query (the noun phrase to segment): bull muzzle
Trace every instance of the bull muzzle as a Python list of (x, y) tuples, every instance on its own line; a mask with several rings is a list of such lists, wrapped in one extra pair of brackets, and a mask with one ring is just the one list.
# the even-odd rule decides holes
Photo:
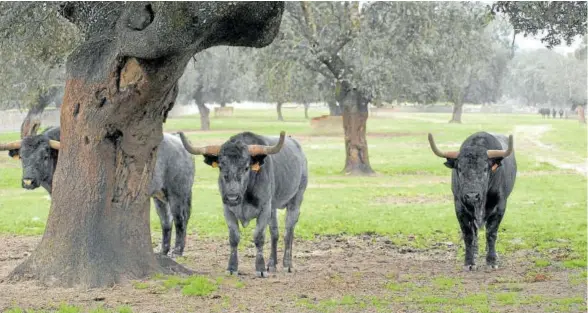
[(28, 189), (31, 190), (36, 188), (39, 186), (38, 182), (34, 179), (30, 178), (26, 178), (22, 180), (22, 186), (24, 189)]

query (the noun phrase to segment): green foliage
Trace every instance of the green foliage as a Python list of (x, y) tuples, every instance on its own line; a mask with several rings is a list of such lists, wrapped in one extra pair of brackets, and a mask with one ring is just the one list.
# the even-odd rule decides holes
[(577, 35), (585, 36), (587, 31), (587, 5), (585, 1), (498, 1), (492, 5), (492, 13), (501, 13), (506, 15), (510, 21), (516, 33), (521, 33), (525, 35), (541, 35), (541, 41), (549, 48), (559, 45), (563, 41), (569, 46)]

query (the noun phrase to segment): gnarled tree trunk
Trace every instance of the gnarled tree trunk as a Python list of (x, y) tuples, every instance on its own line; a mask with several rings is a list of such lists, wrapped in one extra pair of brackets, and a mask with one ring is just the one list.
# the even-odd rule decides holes
[(365, 96), (359, 91), (355, 89), (345, 92), (340, 95), (343, 105), (343, 126), (344, 130), (346, 155), (345, 167), (343, 171), (345, 174), (362, 175), (373, 174), (374, 172), (369, 162), (368, 146), (366, 136), (367, 120), (369, 115), (368, 108), (368, 102)]
[[(162, 123), (173, 106), (177, 92), (177, 82), (192, 55), (210, 46), (221, 44), (261, 47), (271, 43), (278, 30), (284, 3), (236, 3), (232, 4), (196, 2), (162, 3), (113, 3), (109, 6), (99, 3), (71, 2), (62, 7), (62, 14), (77, 25), (85, 34), (87, 40), (68, 57), (66, 89), (61, 112), (61, 149), (54, 177), (51, 209), (43, 238), (31, 256), (14, 270), (10, 277), (14, 279), (33, 278), (50, 285), (96, 287), (112, 285), (128, 279), (143, 278), (152, 273), (190, 272), (166, 257), (156, 257), (152, 249), (149, 222), (149, 198), (148, 189), (156, 157), (157, 148), (162, 139)], [(155, 22), (159, 27), (146, 27)]]
[(277, 110), (278, 120), (280, 121), (284, 121), (282, 114), (282, 107), (283, 103), (281, 102), (277, 102), (277, 107), (276, 105)]

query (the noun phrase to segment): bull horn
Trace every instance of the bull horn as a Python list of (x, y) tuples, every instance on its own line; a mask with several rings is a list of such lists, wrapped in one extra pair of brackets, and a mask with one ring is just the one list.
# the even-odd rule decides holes
[(49, 144), (52, 149), (59, 150), (60, 148), (60, 141), (53, 140), (49, 140)]
[(21, 144), (22, 140), (18, 140), (20, 141), (16, 141), (4, 144), (0, 143), (0, 151), (4, 151), (8, 150), (19, 149), (21, 148)]
[(248, 147), (248, 151), (251, 156), (262, 155), (267, 155), (274, 154), (279, 152), (283, 146), (285, 139), (285, 132), (281, 131), (279, 140), (277, 144), (273, 146), (257, 145), (249, 145)]
[(217, 145), (201, 147), (195, 147), (191, 145), (185, 136), (183, 132), (178, 132), (184, 147), (188, 152), (194, 155), (218, 155), (221, 146)]
[(433, 136), (430, 132), (428, 135), (428, 140), (430, 144), (430, 146), (434, 154), (442, 158), (452, 159), (456, 159), (459, 155), (459, 151), (455, 151), (443, 152), (438, 149), (433, 138)]
[(487, 152), (488, 158), (503, 158), (507, 157), (513, 152), (514, 148), (514, 140), (512, 135), (510, 135), (509, 138), (508, 146), (507, 150), (488, 150)]

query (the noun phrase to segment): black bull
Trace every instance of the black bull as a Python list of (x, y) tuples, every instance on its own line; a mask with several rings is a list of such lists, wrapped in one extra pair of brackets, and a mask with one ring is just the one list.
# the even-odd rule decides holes
[[(237, 250), (240, 239), (239, 221), (245, 228), (253, 218), (257, 220), (254, 236), (254, 240), (257, 251), (255, 265), (257, 277), (267, 277), (267, 271), (275, 271), (278, 262), (277, 255), (278, 227), (277, 208), (287, 208), (284, 242), (285, 244), (283, 266), (286, 271), (292, 271), (292, 248), (294, 229), (299, 217), (300, 208), (307, 185), (308, 179), (307, 161), (299, 144), (293, 138), (286, 138), (283, 131), (279, 139), (257, 135), (249, 132), (245, 132), (236, 135), (220, 146), (193, 147), (181, 132), (180, 134), (186, 150), (195, 155), (203, 155), (205, 163), (220, 170), (218, 183), (224, 208), (224, 215), (229, 231), (230, 253), (228, 268), (230, 274), (238, 274), (238, 259)], [(271, 238), (271, 254), (266, 267), (263, 255), (266, 229), (269, 223)]]
[(517, 171), (515, 156), (513, 150), (513, 140), (512, 135), (508, 138), (502, 135), (495, 135), (484, 132), (478, 132), (467, 138), (463, 143), (459, 151), (442, 152), (437, 148), (432, 135), (428, 134), (431, 148), (436, 155), (447, 159), (446, 166), (452, 169), (452, 188), (457, 218), (462, 232), (465, 245), (465, 268), (471, 270), (475, 268), (478, 246), (477, 234), (478, 230), (486, 226), (487, 253), (486, 258), (487, 265), (493, 268), (497, 268), (497, 256), (495, 248), (498, 229), (505, 213), (507, 199), (513, 190)]
[[(162, 225), (162, 244), (161, 253), (167, 255), (170, 249), (171, 239), (172, 221), (174, 222), (176, 231), (176, 242), (172, 254), (177, 255), (182, 255), (185, 247), (186, 228), (191, 212), (192, 188), (195, 170), (194, 159), (183, 147), (178, 136), (164, 133), (164, 137), (158, 148), (156, 164), (151, 181), (149, 192), (154, 201)], [(26, 136), (21, 140), (6, 144), (0, 144), (0, 151), (9, 149), (9, 156), (21, 159), (23, 168), (22, 187), (26, 189), (35, 189), (41, 186), (51, 194), (53, 176), (57, 162), (60, 143), (60, 127), (50, 127), (39, 135)]]

